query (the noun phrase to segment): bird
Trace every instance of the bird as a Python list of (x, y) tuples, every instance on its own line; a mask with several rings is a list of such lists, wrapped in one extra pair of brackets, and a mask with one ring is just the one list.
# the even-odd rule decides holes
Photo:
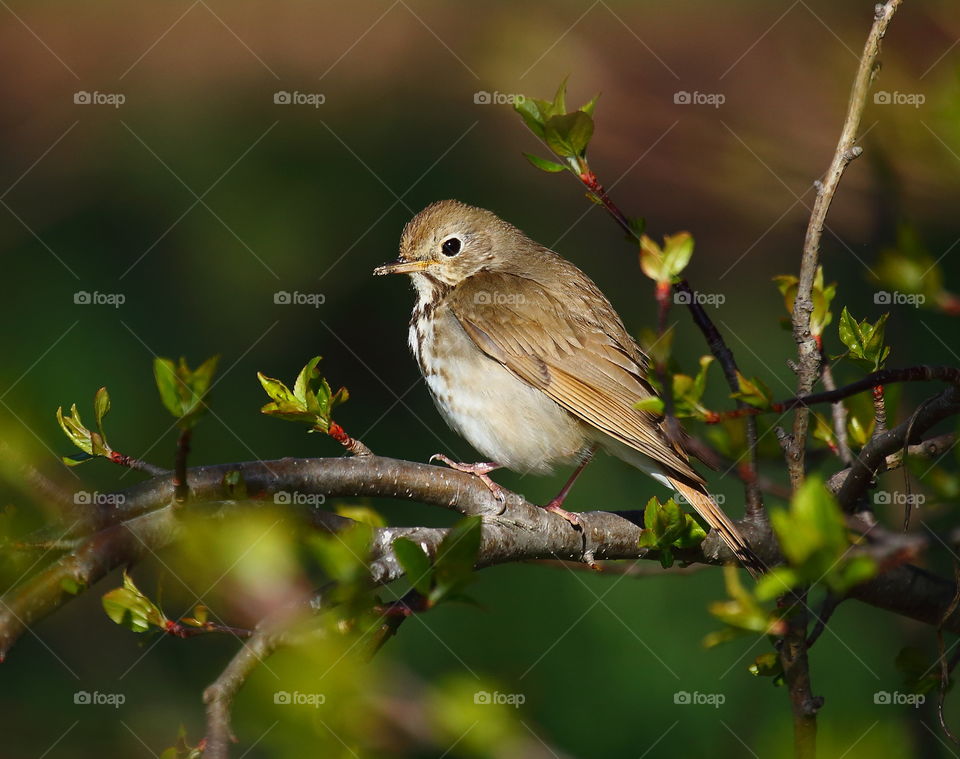
[(558, 465), (575, 465), (572, 475), (556, 497), (543, 507), (581, 527), (580, 517), (562, 507), (572, 485), (599, 448), (628, 463), (682, 496), (719, 535), (749, 572), (757, 577), (764, 567), (735, 524), (708, 493), (705, 480), (691, 465), (682, 435), (668, 434), (663, 416), (635, 407), (638, 402), (657, 395), (647, 378), (651, 363), (605, 295), (581, 269), (489, 211), (451, 199), (431, 203), (407, 223), (401, 235), (398, 260), (375, 268), (374, 275), (403, 274), (410, 275), (416, 296), (409, 328), (409, 345), (439, 412), (452, 429), (488, 460), (476, 463), (457, 462), (440, 453), (430, 458), (479, 477), (500, 500), (504, 492), (488, 475), (500, 467), (523, 473), (548, 474)]

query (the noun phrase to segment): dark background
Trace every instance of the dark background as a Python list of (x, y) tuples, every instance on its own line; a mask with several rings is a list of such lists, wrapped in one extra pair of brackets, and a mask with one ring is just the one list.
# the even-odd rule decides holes
[[(170, 467), (176, 438), (152, 382), (153, 356), (222, 357), (212, 412), (196, 432), (192, 463), (341, 454), (334, 442), (261, 416), (257, 370), (289, 381), (318, 352), (331, 385), (348, 385), (352, 398), (336, 418), (378, 453), (422, 461), (438, 450), (465, 461), (475, 455), (436, 414), (405, 344), (412, 294), (402, 281), (371, 278), (373, 267), (394, 257), (402, 225), (426, 204), (448, 196), (489, 208), (581, 266), (604, 289), (634, 333), (654, 322), (652, 290), (615, 225), (588, 202), (572, 177), (538, 173), (519, 153), (543, 151), (508, 106), (475, 103), (479, 91), (549, 96), (568, 74), (572, 106), (601, 91), (590, 163), (627, 212), (645, 216), (655, 238), (687, 228), (697, 240), (689, 277), (696, 289), (726, 297), (714, 316), (747, 375), (761, 375), (778, 397), (791, 394), (793, 341), (777, 322), (786, 313), (771, 276), (796, 271), (815, 180), (827, 168), (873, 9), (872, 2), (483, 2), (177, 2), (69, 4), (15, 0), (1, 8), (0, 223), (3, 287), (0, 436), (73, 489), (116, 489), (142, 477), (98, 461), (65, 473), (58, 457), (72, 451), (53, 418), (56, 406), (77, 402), (88, 418), (93, 392), (105, 383), (114, 399), (107, 430), (116, 449)], [(770, 643), (750, 636), (708, 651), (699, 642), (720, 625), (705, 608), (725, 595), (721, 573), (618, 579), (537, 566), (510, 566), (482, 572), (472, 592), (485, 609), (449, 606), (407, 623), (371, 667), (338, 657), (337, 643), (276, 657), (239, 696), (235, 729), (247, 756), (368, 755), (789, 756), (787, 695), (745, 669)], [(172, 743), (181, 722), (193, 742), (203, 735), (201, 693), (238, 645), (230, 638), (142, 640), (104, 617), (98, 596), (121, 582), (116, 574), (30, 631), (0, 669), (3, 757), (153, 756)], [(860, 318), (879, 316), (869, 270), (902, 221), (913, 223), (949, 278), (955, 272), (960, 150), (957, 106), (960, 20), (949, 2), (910, 2), (895, 17), (885, 42), (879, 90), (924, 94), (922, 106), (868, 104), (863, 123), (865, 155), (848, 168), (830, 215), (822, 249), (827, 278), (840, 284), (834, 314), (845, 304)], [(893, 659), (907, 642), (933, 650), (933, 631), (852, 603), (842, 607), (812, 654), (814, 690), (827, 698), (820, 720), (822, 757), (951, 755), (930, 708), (875, 705), (874, 693), (902, 687)], [(888, 327), (892, 366), (957, 362), (956, 322), (930, 310), (893, 306)], [(639, 473), (603, 457), (587, 470), (570, 501), (574, 509), (640, 507), (655, 490)], [(175, 614), (200, 595), (229, 618), (231, 600), (170, 551), (136, 569), (139, 583), (153, 595), (160, 581)], [(28, 495), (7, 484), (2, 491), (10, 530), (18, 535), (44, 520)], [(676, 309), (675, 358), (689, 369), (707, 348), (684, 310)], [(450, 515), (418, 505), (378, 503), (392, 524), (449, 524)], [(320, 711), (275, 706), (270, 694), (279, 688), (329, 694)], [(547, 501), (562, 479), (497, 475), (532, 500)], [(478, 688), (525, 695), (519, 710), (473, 705)], [(419, 721), (434, 747), (417, 749), (384, 725)], [(122, 708), (74, 705), (77, 690), (125, 694)], [(721, 707), (674, 704), (676, 691), (724, 694)], [(319, 308), (274, 303), (277, 291), (323, 294)], [(122, 106), (75, 104), (77, 91), (124, 94)], [(79, 291), (123, 294), (123, 306), (74, 304)], [(277, 91), (324, 94), (320, 107), (273, 102)], [(742, 492), (730, 475), (711, 484), (737, 514)], [(723, 94), (722, 106), (676, 104), (679, 91)], [(718, 369), (712, 369), (709, 400), (716, 408), (728, 403)], [(248, 560), (252, 541), (224, 560), (224, 571)], [(826, 339), (828, 352), (840, 353), (834, 318)], [(913, 407), (924, 395), (914, 387), (902, 396)]]

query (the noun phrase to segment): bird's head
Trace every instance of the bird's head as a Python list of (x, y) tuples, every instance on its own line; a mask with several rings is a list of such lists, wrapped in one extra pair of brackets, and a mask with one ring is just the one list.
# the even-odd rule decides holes
[(399, 257), (397, 261), (378, 267), (373, 273), (378, 275), (399, 273), (413, 275), (415, 285), (441, 284), (453, 288), (477, 272), (497, 270), (505, 267), (518, 250), (523, 241), (529, 242), (523, 234), (491, 212), (452, 200), (434, 202), (418, 214), (406, 226), (401, 237)]

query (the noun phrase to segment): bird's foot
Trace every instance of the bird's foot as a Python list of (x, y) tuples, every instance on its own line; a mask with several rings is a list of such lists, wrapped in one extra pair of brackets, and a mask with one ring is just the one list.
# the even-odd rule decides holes
[(555, 498), (546, 505), (541, 507), (543, 510), (554, 513), (563, 518), (576, 528), (583, 529), (583, 522), (579, 514), (568, 511), (561, 506), (563, 499), (559, 499)]
[(499, 502), (505, 502), (506, 494), (503, 488), (496, 483), (488, 476), (489, 472), (498, 469), (502, 466), (494, 462), (486, 462), (470, 463), (456, 462), (442, 454), (438, 453), (431, 456), (429, 461), (439, 460), (452, 469), (474, 475), (485, 485)]

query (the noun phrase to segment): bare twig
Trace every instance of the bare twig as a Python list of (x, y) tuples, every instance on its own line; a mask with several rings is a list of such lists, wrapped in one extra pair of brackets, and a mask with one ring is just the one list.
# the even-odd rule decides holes
[[(850, 448), (847, 427), (848, 414), (846, 407), (840, 400), (831, 404), (831, 411), (834, 430), (834, 434), (837, 440), (838, 453), (842, 461), (849, 466), (852, 462), (852, 453)], [(823, 384), (827, 391), (835, 391), (837, 387), (833, 376), (831, 364), (826, 360), (821, 351), (822, 373)]]
[[(830, 165), (822, 182), (817, 185), (817, 193), (805, 237), (798, 284), (792, 315), (793, 334), (798, 350), (798, 373), (797, 395), (804, 396), (811, 392), (819, 376), (821, 361), (820, 347), (809, 327), (814, 306), (812, 292), (815, 277), (820, 261), (820, 243), (827, 214), (842, 176), (848, 164), (863, 151), (855, 144), (861, 120), (874, 74), (881, 43), (889, 23), (902, 0), (888, 0), (885, 4), (876, 6), (874, 22), (869, 33), (853, 84), (840, 137)], [(802, 407), (797, 409), (794, 419), (791, 446), (787, 461), (792, 486), (796, 489), (803, 479), (805, 449), (809, 420), (809, 411)]]
[[(938, 718), (941, 728), (950, 740), (955, 744), (960, 745), (960, 740), (951, 730), (946, 723), (944, 715), (944, 708), (946, 693), (948, 689), (952, 667), (946, 656), (942, 621), (937, 630), (936, 634), (938, 649), (938, 657), (940, 668), (940, 677), (937, 710)], [(957, 589), (950, 607), (944, 613), (943, 619), (947, 619), (957, 608), (960, 603), (960, 563), (954, 562), (954, 578)], [(954, 666), (957, 661), (953, 661)]]

